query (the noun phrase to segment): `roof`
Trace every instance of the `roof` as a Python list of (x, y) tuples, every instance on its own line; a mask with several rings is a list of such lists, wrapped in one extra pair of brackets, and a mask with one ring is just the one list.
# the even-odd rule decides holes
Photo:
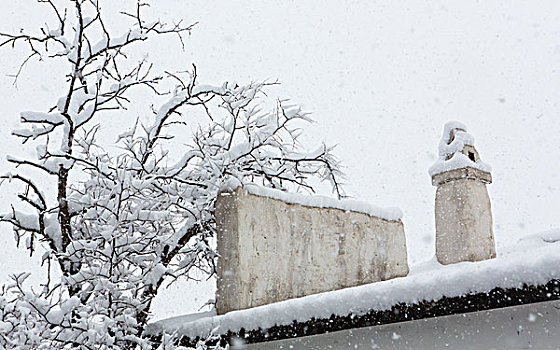
[(149, 326), (148, 333), (157, 337), (163, 331), (180, 335), (182, 345), (194, 345), (198, 339), (205, 339), (212, 335), (214, 339), (225, 341), (232, 337), (242, 337), (249, 343), (317, 334), (352, 328), (363, 327), (430, 317), (477, 311), (542, 301), (560, 299), (560, 229), (541, 233), (524, 238), (513, 245), (502, 249), (496, 259), (477, 262), (466, 262), (443, 266), (433, 259), (420, 265), (412, 266), (408, 276), (361, 286), (323, 293), (233, 312), (218, 316), (200, 315), (190, 315), (159, 321)]

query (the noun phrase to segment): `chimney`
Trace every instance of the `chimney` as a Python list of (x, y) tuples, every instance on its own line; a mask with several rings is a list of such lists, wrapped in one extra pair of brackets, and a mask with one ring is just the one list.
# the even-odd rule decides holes
[(217, 249), (218, 253), (216, 309), (219, 316), (231, 311), (249, 308), (285, 300), (404, 276), (409, 272), (404, 227), (399, 209), (384, 209), (351, 200), (335, 200), (330, 198), (289, 193), (246, 184), (245, 187), (220, 193), (216, 202)]
[(429, 171), (432, 178), (432, 184), (437, 187), (435, 202), (436, 240), (436, 256), (438, 261), (443, 264), (451, 264), (466, 261), (480, 261), (496, 257), (492, 220), (491, 205), (486, 186), (492, 182), (491, 167), (481, 161), (478, 153), (474, 146), (474, 139), (463, 124), (456, 122), (448, 122), (444, 128), (444, 133), (439, 146), (439, 158)]

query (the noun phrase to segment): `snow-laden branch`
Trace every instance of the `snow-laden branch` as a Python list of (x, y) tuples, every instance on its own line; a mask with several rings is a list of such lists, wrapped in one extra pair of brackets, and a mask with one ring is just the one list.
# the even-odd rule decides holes
[[(51, 29), (45, 24), (40, 30), (41, 35), (1, 34), (0, 48), (22, 42), (30, 46), (30, 57), (66, 59), (65, 92), (56, 98), (51, 109), (21, 113), (22, 128), (13, 132), (22, 142), (35, 147), (36, 157), (7, 158), (21, 173), (0, 177), (5, 182), (18, 183), (24, 187), (18, 194), (19, 203), (12, 203), (0, 220), (12, 226), (17, 240), (24, 239), (31, 254), (40, 244), (45, 251), (44, 260), (57, 264), (62, 276), (57, 283), (49, 283), (38, 293), (23, 287), (26, 276), (14, 276), (14, 283), (0, 292), (0, 347), (41, 348), (126, 349), (151, 347), (150, 341), (141, 337), (149, 318), (152, 301), (162, 286), (181, 278), (189, 279), (201, 272), (207, 276), (213, 275), (216, 255), (210, 242), (215, 230), (214, 204), (219, 192), (230, 183), (242, 186), (255, 183), (271, 188), (312, 193), (315, 178), (329, 182), (338, 198), (343, 196), (338, 160), (332, 155), (332, 148), (324, 145), (311, 152), (302, 149), (299, 140), (302, 123), (311, 122), (309, 114), (287, 100), (268, 101), (267, 90), (277, 83), (255, 82), (247, 84), (227, 83), (218, 86), (200, 85), (196, 65), (187, 72), (152, 72), (154, 66), (143, 56), (136, 59), (127, 50), (134, 45), (140, 45), (153, 35), (174, 34), (180, 37), (192, 29), (192, 25), (145, 20), (143, 13), (149, 6), (141, 0), (122, 13), (130, 28), (120, 33), (112, 32), (98, 0), (37, 1), (52, 10)], [(99, 130), (112, 128), (111, 118), (100, 118), (110, 113), (122, 120), (126, 108), (135, 101), (134, 89), (143, 89), (152, 94), (159, 107), (130, 122), (130, 127), (119, 134), (115, 146), (98, 141)], [(55, 180), (56, 190), (50, 193), (41, 185), (45, 179)], [(160, 345), (172, 350), (173, 342)]]

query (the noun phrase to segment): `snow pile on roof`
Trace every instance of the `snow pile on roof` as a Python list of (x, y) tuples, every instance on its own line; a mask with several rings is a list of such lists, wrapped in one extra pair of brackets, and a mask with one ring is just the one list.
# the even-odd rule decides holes
[(475, 161), (471, 160), (468, 156), (462, 153), (466, 146), (470, 146), (474, 147), (474, 137), (468, 133), (465, 125), (458, 122), (447, 122), (444, 127), (444, 132), (438, 148), (439, 158), (430, 168), (428, 173), (432, 176), (448, 171), (469, 167), (475, 168), (487, 172), (491, 172), (491, 167), (487, 164), (478, 159)]
[(213, 310), (190, 314), (172, 317), (158, 321), (155, 323), (148, 326), (152, 331), (155, 329), (159, 330), (163, 329), (167, 330), (170, 329), (176, 329), (177, 325), (181, 325), (185, 324), (204, 318), (211, 318), (216, 316), (216, 309), (211, 309)]
[[(339, 209), (345, 211), (349, 211), (358, 212), (391, 221), (397, 221), (402, 219), (403, 213), (400, 208), (392, 207), (384, 208), (355, 200), (349, 199), (337, 199), (329, 197), (317, 195), (309, 195), (298, 193), (292, 193), (270, 188), (268, 188), (252, 184), (246, 184), (242, 186), (246, 192), (257, 196), (275, 199), (291, 204), (296, 204), (308, 207), (327, 208)], [(225, 191), (233, 191), (241, 186), (236, 184), (221, 189)]]
[(399, 303), (413, 304), (423, 301), (434, 301), (446, 297), (454, 297), (472, 293), (488, 292), (496, 287), (507, 288), (520, 288), (523, 284), (536, 285), (545, 284), (551, 280), (560, 278), (560, 229), (527, 237), (500, 252), (498, 258), (479, 262), (466, 262), (450, 265), (441, 265), (434, 259), (419, 265), (413, 266), (409, 276), (386, 281), (298, 298), (245, 310), (235, 311), (220, 316), (204, 317), (194, 320), (192, 315), (159, 321), (149, 326), (148, 332), (157, 333), (163, 329), (170, 333), (176, 332), (189, 338), (206, 337), (211, 333), (215, 335), (224, 334), (229, 331), (236, 332), (242, 328), (249, 330), (261, 328), (266, 329), (276, 325), (288, 325), (295, 321), (304, 322), (314, 318), (329, 318), (332, 314), (343, 316), (351, 314), (362, 315), (371, 310), (387, 310)]

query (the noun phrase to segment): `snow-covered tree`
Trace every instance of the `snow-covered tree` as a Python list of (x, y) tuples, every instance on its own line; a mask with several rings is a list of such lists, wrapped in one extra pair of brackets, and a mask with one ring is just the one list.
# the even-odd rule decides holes
[[(59, 349), (63, 348), (108, 349), (148, 348), (152, 346), (142, 335), (150, 316), (150, 305), (163, 283), (191, 277), (195, 270), (212, 275), (215, 257), (210, 239), (215, 231), (214, 202), (218, 193), (226, 187), (254, 183), (273, 188), (312, 191), (313, 178), (329, 181), (335, 193), (341, 197), (338, 164), (329, 147), (323, 145), (313, 152), (303, 152), (298, 141), (301, 122), (310, 120), (306, 112), (284, 100), (267, 101), (266, 89), (272, 84), (264, 82), (242, 85), (227, 82), (217, 87), (199, 84), (195, 66), (183, 72), (158, 74), (145, 56), (142, 47), (151, 36), (174, 35), (182, 39), (193, 27), (180, 22), (169, 24), (145, 19), (149, 4), (143, 1), (124, 4), (121, 13), (108, 13), (101, 9), (102, 0), (37, 0), (40, 6), (48, 6), (52, 15), (36, 33), (0, 33), (0, 47), (25, 45), (30, 51), (22, 67), (38, 58), (42, 61), (55, 60), (66, 67), (66, 88), (45, 111), (20, 113), (23, 128), (12, 132), (27, 146), (36, 149), (36, 158), (8, 157), (17, 170), (2, 176), (2, 189), (16, 190), (20, 202), (8, 203), (0, 220), (12, 225), (17, 242), (22, 241), (32, 255), (36, 250), (43, 252), (44, 269), (55, 269), (60, 276), (35, 289), (23, 284), (29, 274), (14, 275), (12, 284), (4, 286), (0, 292), (0, 347), (26, 349)], [(106, 123), (128, 116), (126, 109), (135, 103), (135, 92), (142, 89), (164, 103), (132, 120), (116, 141), (120, 151), (106, 151), (109, 145), (103, 143), (102, 130), (114, 128)], [(107, 25), (107, 17), (120, 16), (127, 29), (119, 33)], [(42, 184), (51, 180), (57, 190), (50, 191)], [(37, 79), (50, 79), (47, 72)], [(180, 136), (180, 142), (173, 142), (173, 136)], [(134, 52), (143, 52), (138, 60)]]

